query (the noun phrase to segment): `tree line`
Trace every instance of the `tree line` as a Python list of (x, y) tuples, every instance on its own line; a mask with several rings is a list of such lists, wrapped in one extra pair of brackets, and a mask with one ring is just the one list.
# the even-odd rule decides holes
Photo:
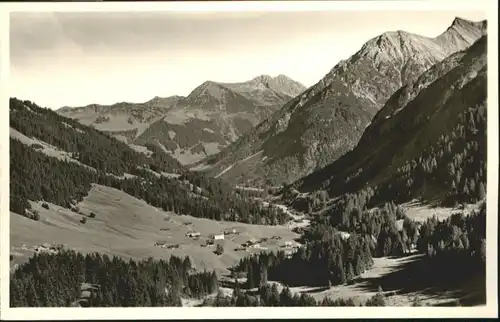
[(286, 222), (288, 217), (280, 208), (267, 208), (262, 206), (256, 201), (240, 196), (232, 190), (221, 185), (216, 181), (210, 182), (207, 178), (203, 178), (206, 195), (201, 196), (197, 195), (179, 180), (162, 176), (158, 177), (146, 170), (136, 172), (141, 176), (121, 179), (102, 172), (96, 172), (69, 161), (59, 160), (34, 150), (15, 139), (11, 138), (10, 155), (11, 164), (10, 179), (10, 206), (12, 211), (22, 215), (27, 215), (26, 209), (31, 209), (28, 200), (35, 201), (43, 200), (64, 207), (70, 208), (85, 197), (91, 189), (92, 182), (118, 189), (143, 200), (153, 206), (162, 208), (164, 210), (197, 217), (219, 220), (236, 221), (258, 224), (278, 224)]
[(333, 299), (326, 297), (321, 300), (317, 300), (305, 293), (298, 294), (298, 293), (293, 294), (288, 286), (279, 291), (276, 283), (261, 285), (255, 293), (242, 291), (239, 287), (235, 287), (231, 296), (225, 296), (220, 290), (214, 299), (206, 299), (201, 306), (224, 307), (256, 307), (260, 306), (273, 307), (303, 307), (326, 306), (338, 307), (357, 306), (385, 306), (385, 297), (382, 293), (378, 293), (367, 301), (358, 303), (352, 298), (331, 300)]
[(373, 263), (371, 252), (373, 246), (370, 239), (360, 235), (352, 235), (348, 238), (343, 238), (338, 234), (333, 234), (328, 237), (310, 242), (304, 247), (299, 247), (296, 252), (289, 256), (283, 251), (262, 253), (241, 259), (239, 263), (233, 268), (233, 272), (246, 272), (247, 279), (246, 288), (253, 288), (265, 284), (268, 280), (279, 281), (287, 285), (294, 286), (306, 285), (313, 286), (331, 286), (345, 283), (354, 279), (360, 274), (371, 267)]
[(22, 264), (11, 274), (10, 285), (10, 307), (61, 307), (74, 306), (82, 296), (82, 284), (94, 289), (88, 298), (86, 306), (101, 307), (130, 307), (181, 306), (181, 296), (200, 297), (218, 291), (218, 281), (215, 272), (203, 272), (191, 273), (191, 262), (189, 257), (182, 258), (173, 256), (168, 260), (155, 260), (151, 258), (139, 261), (131, 260), (127, 261), (118, 257), (98, 253), (84, 254), (70, 250), (63, 250), (56, 254), (41, 253), (35, 255), (26, 263)]
[(461, 268), (449, 270), (448, 274), (453, 274), (458, 273), (467, 275), (469, 273), (479, 272), (485, 275), (486, 251), (486, 204), (482, 203), (479, 210), (465, 216), (460, 212), (453, 214), (445, 220), (440, 221), (435, 217), (431, 217), (424, 222), (420, 229), (420, 235), (417, 245), (418, 250), (434, 260), (439, 261), (440, 265), (446, 268), (455, 267)]

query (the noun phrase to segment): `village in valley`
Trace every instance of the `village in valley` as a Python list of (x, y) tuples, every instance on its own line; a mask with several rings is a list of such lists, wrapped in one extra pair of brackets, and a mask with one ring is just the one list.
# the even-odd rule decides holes
[[(238, 246), (234, 248), (234, 251), (241, 252), (247, 252), (249, 256), (250, 256), (257, 252), (268, 250), (268, 245), (275, 249), (277, 248), (284, 251), (284, 252), (287, 257), (291, 257), (298, 248), (302, 246), (300, 243), (294, 240), (283, 240), (283, 236), (275, 235), (268, 237), (254, 238), (252, 237), (243, 242), (239, 242), (240, 238), (239, 237), (237, 242), (235, 239), (241, 235), (237, 228), (229, 228), (206, 235), (203, 235), (192, 227), (194, 225), (190, 222), (186, 222), (184, 225), (191, 228), (185, 233), (185, 238), (190, 240), (196, 242), (199, 247), (206, 248), (213, 248), (215, 254), (220, 255), (224, 252), (224, 247), (225, 241), (229, 240), (238, 244)], [(177, 249), (183, 247), (180, 243), (172, 244), (164, 240), (162, 241), (158, 241), (153, 245), (165, 249)], [(292, 223), (302, 223), (304, 219), (298, 219), (295, 216), (290, 222), (288, 227), (296, 228)], [(160, 231), (169, 231), (169, 228), (161, 228)]]

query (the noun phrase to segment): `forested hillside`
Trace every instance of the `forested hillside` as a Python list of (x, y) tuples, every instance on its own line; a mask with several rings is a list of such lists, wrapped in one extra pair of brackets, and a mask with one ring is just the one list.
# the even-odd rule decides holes
[[(276, 224), (285, 222), (288, 218), (280, 209), (263, 207), (258, 203), (219, 180), (209, 178), (202, 173), (188, 172), (174, 159), (157, 147), (149, 146), (153, 151), (151, 156), (136, 152), (127, 145), (99, 131), (58, 115), (52, 111), (38, 107), (34, 103), (11, 99), (11, 127), (25, 135), (49, 144), (69, 153), (71, 158), (58, 158), (46, 155), (37, 145), (29, 146), (11, 137), (10, 158), (11, 167), (10, 194), (11, 210), (22, 215), (37, 217), (33, 214), (24, 210), (30, 208), (28, 201), (46, 201), (68, 208), (85, 197), (93, 182), (122, 190), (155, 206), (181, 214), (187, 214), (197, 217), (253, 223)], [(164, 172), (181, 176), (176, 178), (166, 175), (160, 175)]]
[(366, 191), (370, 190), (368, 205), (372, 206), (388, 201), (399, 203), (415, 199), (449, 205), (465, 202), (475, 202), (485, 197), (486, 191), (486, 88), (487, 80), (486, 35), (465, 51), (451, 56), (427, 71), (416, 82), (405, 87), (396, 92), (366, 130), (358, 145), (350, 152), (332, 164), (298, 181), (295, 186), (302, 191), (326, 190), (331, 197), (351, 198), (346, 192), (354, 196), (362, 194), (367, 197)]
[(73, 158), (97, 170), (116, 175), (131, 174), (136, 171), (138, 165), (156, 168), (160, 171), (176, 173), (181, 173), (183, 169), (179, 162), (168, 155), (156, 153), (149, 157), (133, 150), (126, 144), (96, 129), (81, 124), (74, 120), (59, 115), (53, 111), (39, 107), (35, 103), (28, 101), (22, 101), (15, 98), (10, 98), (10, 126), (28, 137), (34, 137), (42, 141), (59, 148), (64, 151), (71, 153)]
[[(484, 302), (486, 294), (485, 266), (486, 250), (486, 208), (484, 202), (478, 212), (465, 216), (459, 212), (444, 220), (440, 221), (434, 217), (429, 218), (422, 226), (406, 217), (402, 211), (387, 204), (385, 209), (377, 213), (364, 212), (341, 223), (318, 223), (305, 235), (306, 245), (288, 258), (282, 250), (276, 253), (265, 253), (244, 259), (234, 268), (234, 272), (245, 272), (247, 277), (246, 288), (265, 287), (269, 280), (279, 281), (288, 286), (317, 286), (328, 287), (355, 282), (363, 272), (370, 269), (373, 263), (373, 258), (386, 256), (401, 257), (408, 256), (414, 249), (425, 256), (420, 261), (424, 262), (424, 267), (433, 272), (431, 277), (425, 277), (414, 272), (407, 272), (407, 276), (397, 277), (394, 288), (402, 287), (406, 282), (401, 278), (414, 278), (413, 285), (421, 285), (449, 287), (459, 284), (465, 279), (480, 276), (478, 288), (482, 290), (476, 301)], [(342, 238), (338, 229), (352, 231), (347, 238)]]
[[(200, 297), (218, 290), (218, 280), (214, 272), (191, 273), (191, 264), (189, 257), (181, 258), (173, 256), (168, 260), (156, 260), (150, 259), (137, 262), (132, 260), (126, 261), (117, 257), (111, 257), (97, 253), (84, 255), (73, 251), (64, 250), (56, 254), (37, 254), (27, 263), (22, 265), (12, 274), (10, 284), (10, 306), (15, 307), (64, 307), (82, 305), (96, 307), (136, 307), (181, 306), (181, 296)], [(82, 292), (81, 288), (82, 284), (93, 286), (94, 290), (81, 304)]]

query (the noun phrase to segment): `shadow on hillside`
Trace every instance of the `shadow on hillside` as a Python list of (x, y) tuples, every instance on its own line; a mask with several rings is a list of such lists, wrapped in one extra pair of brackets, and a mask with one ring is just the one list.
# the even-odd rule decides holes
[(235, 281), (233, 280), (219, 280), (219, 286), (222, 287), (227, 288), (231, 288), (231, 289), (235, 287), (236, 285)]
[(244, 282), (240, 281), (236, 281), (235, 279), (230, 277), (229, 275), (225, 275), (224, 278), (219, 280), (219, 286), (221, 287), (234, 289), (236, 286), (237, 283), (240, 289), (247, 289), (246, 285), (246, 281)]
[(309, 289), (303, 292), (304, 293), (309, 294), (313, 294), (323, 292), (329, 289), (330, 288), (326, 286), (324, 287), (318, 287), (311, 289)]
[[(409, 258), (394, 271), (379, 277), (361, 279), (356, 285), (359, 289), (372, 292), (376, 292), (380, 286), (387, 295), (399, 294), (418, 293), (431, 298), (459, 298), (461, 306), (468, 306), (481, 305), (486, 303), (486, 281), (484, 273), (476, 269), (472, 271), (459, 267), (448, 265), (443, 265), (443, 262), (437, 262), (432, 260), (425, 256)], [(440, 306), (456, 306), (455, 301), (451, 301)]]

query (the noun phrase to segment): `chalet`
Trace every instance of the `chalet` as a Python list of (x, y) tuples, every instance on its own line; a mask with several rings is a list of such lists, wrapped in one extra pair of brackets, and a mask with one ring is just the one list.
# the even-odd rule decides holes
[(55, 247), (45, 243), (44, 245), (40, 245), (35, 247), (35, 253), (43, 253), (56, 254), (59, 252), (57, 248)]
[(344, 240), (348, 239), (350, 237), (350, 233), (342, 231), (339, 232), (341, 238)]
[(233, 229), (229, 229), (224, 231), (224, 235), (236, 234), (236, 229), (232, 228)]
[(396, 228), (398, 232), (401, 232), (403, 230), (403, 226), (404, 220), (402, 219), (398, 220), (396, 222)]
[(100, 288), (100, 286), (95, 284), (83, 283), (80, 286), (80, 299), (75, 302), (76, 306), (85, 307), (89, 307), (92, 301), (94, 301)]
[(223, 240), (224, 238), (224, 234), (214, 234), (213, 237), (214, 240)]

